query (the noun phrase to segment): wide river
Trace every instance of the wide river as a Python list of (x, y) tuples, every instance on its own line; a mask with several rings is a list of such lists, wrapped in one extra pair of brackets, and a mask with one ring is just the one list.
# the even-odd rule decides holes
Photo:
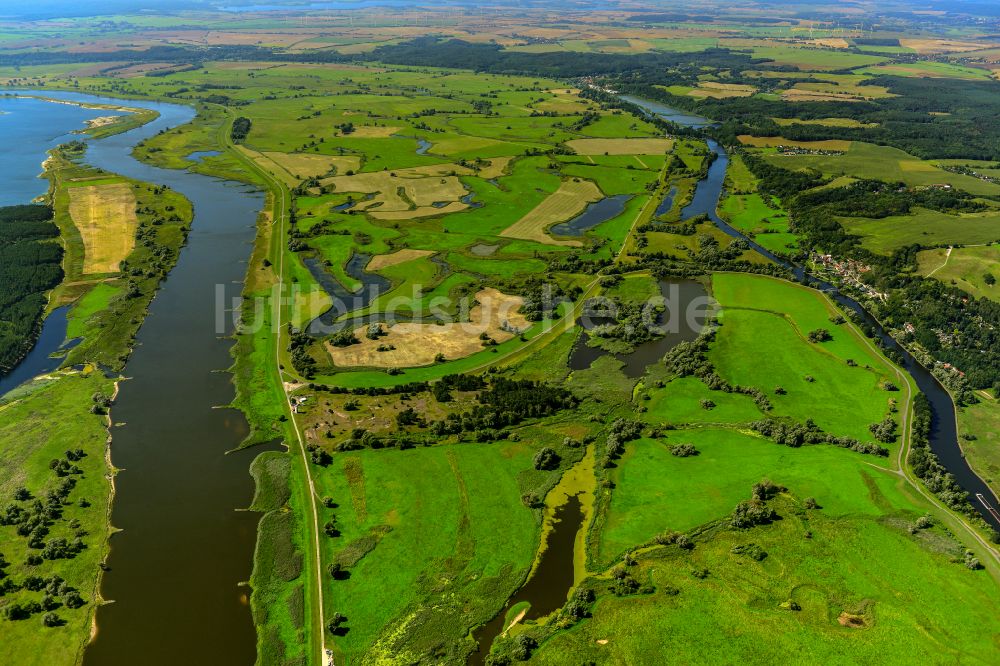
[[(106, 170), (151, 183), (166, 185), (190, 199), (194, 209), (193, 228), (176, 264), (152, 302), (148, 318), (141, 328), (111, 415), (113, 420), (111, 458), (117, 469), (111, 524), (123, 531), (112, 536), (108, 571), (104, 574), (102, 596), (115, 602), (98, 608), (96, 638), (85, 653), (85, 663), (102, 665), (253, 664), (256, 654), (256, 638), (248, 604), (249, 588), (239, 585), (250, 578), (258, 515), (242, 510), (252, 499), (253, 483), (248, 471), (254, 452), (225, 453), (239, 446), (249, 429), (241, 412), (225, 407), (235, 396), (230, 375), (222, 371), (232, 365), (230, 317), (218, 317), (217, 284), (228, 301), (239, 295), (255, 232), (256, 218), (264, 203), (263, 193), (246, 186), (184, 171), (156, 168), (131, 158), (132, 148), (142, 140), (192, 120), (195, 111), (187, 106), (129, 100), (126, 105), (154, 109), (161, 115), (153, 122), (125, 133), (90, 142), (85, 161)], [(121, 100), (46, 91), (39, 95), (80, 102), (122, 104)]]

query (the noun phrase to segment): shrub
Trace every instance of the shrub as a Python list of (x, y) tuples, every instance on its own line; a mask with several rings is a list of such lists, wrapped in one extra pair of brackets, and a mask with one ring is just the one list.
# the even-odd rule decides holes
[(687, 443), (679, 443), (670, 447), (670, 453), (675, 456), (680, 457), (698, 456), (698, 451), (693, 444)]
[(730, 522), (731, 527), (739, 529), (746, 529), (758, 525), (767, 524), (773, 521), (777, 516), (774, 510), (767, 506), (763, 501), (755, 500), (752, 500), (739, 503), (733, 512)]
[(808, 334), (808, 341), (815, 343), (819, 343), (832, 340), (832, 336), (829, 330), (822, 328), (812, 330)]
[(549, 470), (556, 469), (559, 465), (561, 459), (557, 453), (552, 449), (548, 447), (542, 447), (534, 457), (533, 462), (535, 470)]

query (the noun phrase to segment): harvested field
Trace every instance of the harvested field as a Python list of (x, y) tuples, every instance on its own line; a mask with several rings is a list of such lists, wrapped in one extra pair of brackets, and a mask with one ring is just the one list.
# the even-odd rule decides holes
[(177, 70), (185, 67), (188, 65), (166, 62), (155, 62), (151, 63), (146, 63), (134, 64), (104, 71), (104, 75), (125, 78), (131, 78), (144, 76), (150, 72), (163, 72)]
[(386, 211), (384, 212), (380, 209), (373, 210), (368, 214), (373, 218), (381, 220), (401, 220), (412, 219), (437, 215), (457, 213), (467, 209), (467, 205), (461, 202), (450, 202), (444, 206), (422, 206), (407, 210), (397, 211)]
[(523, 239), (551, 245), (578, 247), (582, 245), (580, 241), (555, 239), (547, 234), (545, 230), (556, 224), (567, 221), (584, 211), (587, 205), (603, 198), (602, 192), (593, 182), (584, 180), (569, 180), (562, 183), (559, 188), (523, 217), (499, 234), (503, 237)]
[(594, 138), (590, 139), (574, 139), (565, 143), (579, 155), (661, 155), (671, 150), (674, 144), (673, 140), (662, 138), (627, 138), (615, 139)]
[(819, 125), (831, 127), (866, 128), (874, 128), (879, 126), (878, 123), (863, 123), (855, 119), (831, 117), (832, 118), (825, 118), (804, 120), (795, 118), (772, 118), (773, 121), (780, 126), (788, 126), (797, 124), (812, 125)]
[(389, 254), (384, 254), (373, 257), (367, 265), (366, 270), (371, 271), (375, 271), (416, 259), (433, 255), (435, 251), (414, 249), (403, 249)]
[(796, 102), (811, 101), (842, 101), (851, 102), (864, 101), (863, 98), (849, 93), (839, 93), (819, 92), (794, 88), (780, 92), (783, 100)]
[(757, 88), (747, 85), (722, 83), (709, 81), (698, 83), (698, 87), (690, 91), (688, 95), (692, 97), (723, 99), (727, 98), (742, 97), (749, 97), (757, 92)]
[[(433, 364), (438, 353), (443, 354), (448, 361), (463, 358), (484, 349), (480, 335), (484, 333), (499, 343), (511, 339), (515, 334), (508, 329), (526, 330), (530, 324), (518, 311), (523, 302), (522, 297), (506, 295), (494, 289), (483, 289), (476, 294), (476, 303), (469, 312), (469, 321), (440, 324), (412, 323), (401, 323), (391, 327), (384, 327), (385, 334), (376, 340), (366, 338), (367, 325), (357, 329), (354, 334), (362, 342), (345, 347), (336, 347), (328, 343), (327, 348), (335, 365), (339, 367), (355, 367), (406, 368)], [(396, 347), (380, 353), (378, 348)]]
[(348, 135), (351, 138), (388, 138), (392, 136), (402, 129), (401, 127), (389, 126), (376, 126), (355, 126), (354, 130)]
[(926, 54), (947, 53), (978, 50), (984, 46), (980, 43), (955, 41), (942, 39), (924, 38), (901, 38), (899, 42), (901, 46), (912, 49), (917, 53), (922, 55)]
[(773, 147), (784, 146), (793, 147), (811, 150), (834, 151), (845, 152), (850, 149), (852, 142), (847, 140), (800, 141), (794, 141), (786, 139), (783, 137), (758, 137), (747, 135), (740, 135), (738, 138), (742, 144), (760, 148), (765, 147)]
[(273, 173), (278, 170), (297, 180), (302, 180), (328, 174), (332, 169), (336, 169), (338, 173), (359, 169), (361, 164), (360, 156), (339, 156), (313, 155), (297, 153), (265, 152), (260, 154), (264, 159), (257, 158), (257, 162)]
[(472, 246), (469, 250), (473, 255), (483, 257), (492, 255), (500, 248), (500, 244), (489, 244), (479, 243)]
[(118, 272), (122, 262), (134, 248), (137, 220), (135, 211), (136, 201), (131, 187), (127, 182), (89, 186), (78, 186), (69, 188), (70, 202), (69, 210), (70, 215), (82, 238), (84, 249), (83, 274), (92, 274)]
[(483, 160), (478, 169), (468, 167), (453, 163), (438, 164), (398, 169), (394, 171), (398, 176), (405, 177), (436, 176), (469, 175), (476, 175), (482, 178), (495, 178), (503, 175), (507, 167), (513, 158), (508, 156)]
[(846, 49), (850, 47), (850, 45), (845, 38), (827, 37), (829, 38), (819, 38), (810, 40), (809, 43), (815, 46), (840, 49)]
[(459, 201), (468, 192), (457, 176), (429, 176), (412, 175), (403, 170), (391, 172), (375, 172), (333, 177), (322, 180), (321, 185), (333, 187), (337, 193), (359, 193), (375, 195), (372, 199), (359, 203), (356, 209), (365, 211), (380, 219), (406, 219), (464, 210), (466, 206)]

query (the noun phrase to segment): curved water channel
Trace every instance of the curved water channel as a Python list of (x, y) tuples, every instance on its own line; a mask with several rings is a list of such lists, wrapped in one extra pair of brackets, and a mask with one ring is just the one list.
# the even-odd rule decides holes
[(239, 445), (249, 430), (241, 411), (220, 407), (231, 403), (234, 393), (230, 375), (222, 371), (231, 366), (231, 316), (221, 308), (239, 295), (264, 194), (247, 186), (185, 171), (160, 169), (131, 158), (131, 150), (139, 141), (192, 120), (195, 111), (187, 106), (44, 91), (38, 95), (82, 102), (119, 104), (154, 109), (160, 114), (156, 120), (128, 132), (89, 142), (85, 161), (105, 170), (151, 183), (166, 185), (187, 197), (195, 208), (192, 229), (176, 265), (151, 303), (149, 314), (138, 333), (111, 416), (113, 420), (111, 458), (117, 469), (111, 523), (123, 532), (114, 535), (101, 595), (114, 602), (100, 607), (96, 617), (96, 637), (86, 650), (84, 662), (99, 665), (252, 664), (256, 657), (256, 636), (248, 605), (249, 588), (239, 586), (250, 576), (258, 515), (238, 510), (251, 502), (254, 487), (248, 469), (256, 450), (225, 455)]
[(584, 518), (582, 503), (577, 495), (570, 495), (565, 504), (556, 509), (552, 518), (553, 528), (548, 534), (541, 557), (526, 583), (510, 597), (504, 607), (496, 617), (473, 632), (473, 637), (478, 643), (477, 650), (470, 655), (468, 663), (472, 666), (481, 666), (489, 653), (494, 640), (508, 628), (509, 614), (514, 607), (525, 602), (530, 604), (519, 621), (541, 619), (559, 609), (565, 604), (568, 592), (573, 587), (575, 574), (573, 565), (576, 537)]
[[(699, 182), (691, 201), (681, 212), (682, 221), (704, 214), (729, 235), (747, 240), (753, 248), (773, 261), (789, 268), (798, 280), (825, 291), (839, 303), (858, 313), (886, 346), (898, 350), (904, 359), (904, 368), (915, 380), (919, 389), (927, 396), (933, 410), (931, 446), (941, 461), (970, 495), (974, 505), (988, 522), (1000, 529), (1000, 524), (975, 499), (975, 493), (982, 493), (996, 508), (999, 504), (986, 484), (974, 474), (961, 454), (957, 436), (954, 405), (949, 394), (931, 374), (885, 332), (881, 325), (854, 300), (840, 293), (834, 285), (809, 276), (804, 269), (766, 250), (724, 222), (716, 212), (723, 190), (729, 158), (724, 148), (711, 139), (707, 139), (708, 147), (717, 155), (704, 179)], [(472, 634), (479, 644), (477, 651), (470, 656), (470, 664), (477, 666), (483, 663), (493, 641), (503, 632), (510, 610), (524, 601), (531, 604), (524, 619), (538, 619), (562, 607), (573, 584), (573, 564), (575, 537), (582, 525), (583, 515), (573, 502), (557, 511), (557, 520), (532, 576), (508, 601), (498, 615)], [(665, 353), (679, 342), (697, 337), (705, 321), (692, 326), (690, 317), (675, 316), (706, 295), (704, 286), (694, 280), (664, 280), (660, 282), (660, 291), (671, 308), (660, 323), (678, 321), (679, 329), (668, 327), (667, 335), (639, 346), (630, 354), (615, 355), (623, 364), (623, 372), (630, 378), (641, 377), (648, 366), (662, 358)], [(712, 121), (682, 113), (659, 104), (627, 96), (628, 101), (669, 120), (694, 127), (708, 127)], [(570, 369), (579, 370), (589, 368), (593, 361), (608, 352), (587, 345), (585, 332), (578, 340), (571, 353), (569, 363)], [(666, 213), (669, 209), (661, 205), (656, 214)], [(675, 191), (668, 193), (672, 201)]]
[[(27, 204), (46, 193), (50, 182), (39, 176), (46, 151), (60, 144), (82, 138), (76, 131), (83, 129), (85, 122), (101, 116), (122, 115), (119, 111), (54, 103), (12, 92), (0, 94), (0, 181), (5, 185), (0, 191), (0, 206)], [(66, 340), (68, 306), (62, 306), (52, 310), (45, 319), (32, 346), (18, 362), (5, 372), (0, 371), (0, 396), (38, 375), (55, 370), (62, 362), (62, 353), (73, 346), (74, 342)]]
[[(723, 190), (729, 159), (727, 151), (712, 139), (707, 139), (708, 148), (717, 154), (705, 178), (699, 182), (691, 202), (682, 210), (681, 219), (686, 220), (701, 214), (707, 215), (720, 229), (732, 236), (746, 240), (756, 251), (791, 270), (795, 278), (808, 285), (828, 293), (836, 302), (858, 314), (884, 347), (897, 351), (903, 359), (902, 367), (911, 375), (920, 391), (928, 398), (932, 411), (930, 446), (940, 461), (969, 495), (973, 505), (983, 518), (996, 529), (1000, 529), (1000, 521), (989, 512), (976, 497), (981, 494), (994, 508), (1000, 507), (1000, 502), (986, 483), (971, 469), (962, 452), (958, 438), (955, 407), (951, 396), (933, 375), (887, 333), (880, 323), (855, 300), (843, 294), (835, 285), (812, 276), (802, 267), (765, 249), (729, 225), (718, 216), (717, 209)], [(658, 103), (634, 97), (622, 96), (626, 100), (666, 120), (701, 129), (710, 126), (712, 121), (675, 110)]]

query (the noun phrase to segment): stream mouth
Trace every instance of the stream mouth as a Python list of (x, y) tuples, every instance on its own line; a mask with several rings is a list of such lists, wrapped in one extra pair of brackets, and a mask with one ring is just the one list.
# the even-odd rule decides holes
[(554, 511), (553, 528), (549, 533), (534, 571), (524, 585), (512, 596), (497, 616), (474, 632), (472, 637), (478, 642), (478, 648), (470, 657), (468, 663), (473, 666), (482, 666), (495, 639), (504, 632), (508, 614), (514, 606), (529, 604), (519, 622), (541, 619), (560, 609), (567, 601), (568, 595), (574, 584), (574, 554), (577, 535), (583, 523), (584, 515), (582, 502), (577, 495), (570, 495), (565, 503)]

